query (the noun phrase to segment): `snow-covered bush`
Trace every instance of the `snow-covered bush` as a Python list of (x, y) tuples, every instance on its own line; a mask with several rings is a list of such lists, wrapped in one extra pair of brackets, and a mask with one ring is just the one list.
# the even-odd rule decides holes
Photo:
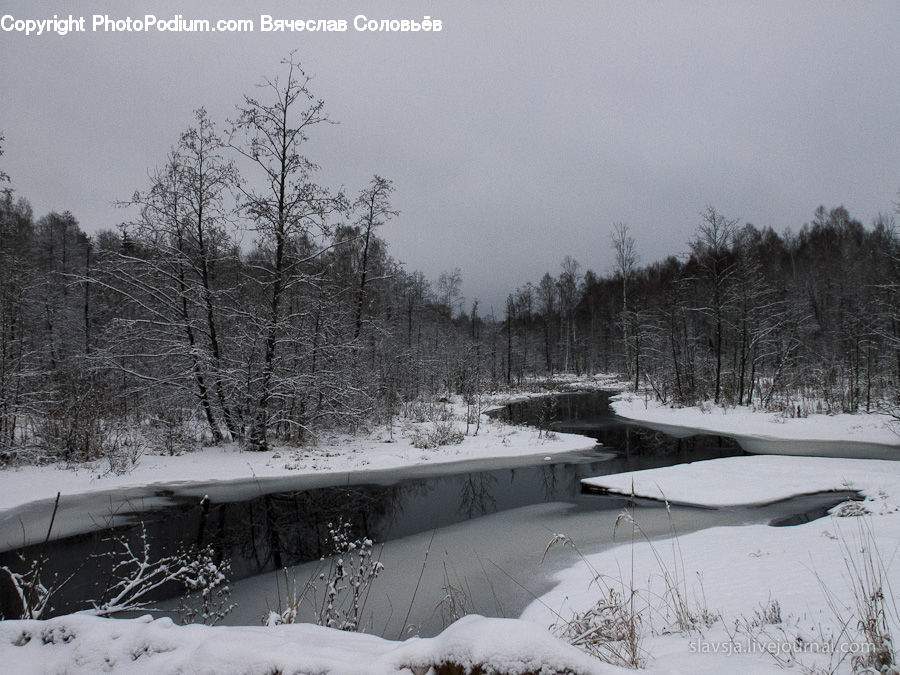
[(464, 434), (455, 425), (452, 421), (439, 421), (435, 420), (430, 427), (416, 427), (412, 433), (411, 440), (414, 447), (421, 449), (431, 449), (446, 445), (453, 445), (461, 443), (464, 438)]
[(48, 587), (41, 579), (41, 571), (47, 559), (41, 557), (32, 560), (28, 560), (20, 554), (19, 558), (25, 571), (17, 571), (7, 566), (0, 566), (0, 571), (8, 575), (13, 591), (20, 604), (20, 614), (16, 617), (5, 617), (0, 614), (0, 619), (18, 618), (27, 619), (39, 619), (49, 607), (50, 600), (56, 587), (56, 582)]
[(342, 521), (335, 525), (330, 522), (327, 545), (330, 552), (327, 569), (323, 569), (301, 587), (285, 578), (287, 583), (287, 601), (285, 607), (269, 613), (265, 624), (271, 626), (298, 622), (303, 604), (309, 604), (316, 614), (315, 619), (317, 624), (346, 631), (360, 631), (364, 609), (372, 585), (384, 567), (374, 554), (374, 542), (367, 537), (353, 538), (350, 522)]
[(550, 628), (554, 635), (593, 656), (605, 662), (626, 667), (639, 668), (645, 663), (646, 656), (640, 646), (643, 618), (640, 611), (636, 611), (634, 600), (635, 590), (626, 588), (619, 589), (608, 587), (606, 592), (593, 606), (582, 612), (573, 612), (572, 616), (565, 620), (561, 619)]
[(120, 612), (144, 609), (152, 602), (158, 589), (177, 583), (192, 592), (200, 593), (201, 605), (199, 609), (187, 610), (189, 620), (200, 616), (205, 622), (216, 623), (234, 607), (227, 602), (230, 591), (227, 582), (231, 564), (226, 560), (217, 561), (212, 547), (184, 550), (171, 555), (158, 557), (154, 556), (146, 529), (141, 522), (139, 536), (135, 542), (123, 535), (112, 538), (114, 549), (100, 556), (112, 558), (112, 580), (102, 596), (89, 602), (94, 606), (85, 613), (106, 616)]
[(115, 444), (115, 426), (109, 410), (104, 410), (101, 398), (89, 390), (64, 395), (45, 415), (39, 418), (36, 425), (37, 444), (47, 459), (74, 462), (90, 461), (105, 457)]
[[(95, 558), (109, 560), (108, 580), (105, 585), (99, 585), (100, 595), (86, 601), (90, 606), (81, 613), (106, 616), (122, 612), (145, 609), (160, 597), (158, 591), (164, 587), (180, 586), (190, 592), (182, 606), (182, 614), (188, 622), (198, 618), (211, 625), (222, 619), (234, 606), (229, 603), (230, 591), (228, 580), (230, 573), (230, 562), (217, 557), (212, 547), (186, 549), (167, 556), (155, 556), (145, 528), (141, 522), (138, 537), (132, 538), (125, 534), (114, 535), (109, 541), (113, 545), (107, 552), (99, 554)], [(55, 576), (51, 581), (42, 580), (42, 571), (48, 561), (43, 555), (33, 560), (20, 556), (21, 564), (17, 570), (7, 566), (0, 567), (0, 572), (8, 576), (20, 604), (19, 615), (5, 618), (37, 619), (51, 611), (53, 597), (75, 574), (62, 580)]]
[(872, 512), (862, 503), (858, 501), (845, 501), (833, 508), (833, 515), (837, 517), (857, 517), (869, 514)]
[(108, 466), (108, 472), (113, 474), (120, 475), (128, 473), (135, 467), (146, 449), (146, 440), (139, 430), (131, 425), (116, 429), (111, 435), (107, 450), (104, 458)]
[(181, 455), (200, 444), (194, 432), (192, 431), (189, 411), (176, 407), (171, 407), (160, 411), (151, 419), (147, 436), (153, 448), (166, 455)]
[(217, 561), (212, 547), (207, 547), (192, 555), (187, 555), (183, 558), (186, 569), (180, 581), (189, 590), (189, 594), (182, 600), (180, 611), (185, 623), (201, 622), (207, 625), (214, 625), (223, 619), (235, 606), (230, 600), (231, 589), (228, 582), (231, 569), (229, 561)]

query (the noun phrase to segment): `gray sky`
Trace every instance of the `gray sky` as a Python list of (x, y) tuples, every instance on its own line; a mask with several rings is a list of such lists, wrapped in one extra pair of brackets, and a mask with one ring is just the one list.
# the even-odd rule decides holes
[[(236, 104), (265, 76), (277, 75), (279, 60), (294, 48), (337, 126), (316, 129), (308, 148), (323, 183), (356, 192), (376, 172), (396, 182), (395, 206), (403, 213), (381, 231), (393, 255), (431, 278), (458, 265), (462, 270), (465, 296), (501, 313), (504, 294), (549, 270), (555, 274), (566, 254), (600, 273), (611, 267), (609, 232), (614, 221), (629, 222), (644, 263), (684, 250), (706, 204), (756, 225), (798, 229), (819, 205), (843, 205), (864, 223), (893, 206), (900, 178), (900, 2), (662, 2), (379, 2), (369, 1), (204, 3), (129, 0), (116, 2), (5, 2), (0, 12), (20, 18), (107, 13), (114, 17), (252, 18), (256, 33), (95, 33), (26, 37), (17, 33), (0, 33), (0, 128), (7, 136), (0, 165), (38, 214), (69, 208), (88, 231), (112, 227), (126, 216), (110, 204), (146, 187), (148, 171), (161, 163), (198, 106), (205, 106), (222, 127)], [(345, 19), (352, 24), (347, 33), (260, 34), (260, 13), (286, 17)], [(357, 13), (374, 18), (441, 18), (441, 33), (358, 33), (351, 27)]]

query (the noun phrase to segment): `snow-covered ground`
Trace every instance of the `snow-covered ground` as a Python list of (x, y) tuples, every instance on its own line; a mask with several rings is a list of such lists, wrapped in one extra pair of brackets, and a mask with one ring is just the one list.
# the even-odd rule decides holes
[(859, 490), (872, 497), (885, 490), (895, 490), (900, 483), (900, 461), (768, 455), (755, 455), (746, 457), (731, 457), (585, 479), (581, 483), (612, 493), (635, 496), (681, 504), (692, 504), (715, 507), (771, 502), (797, 495), (824, 491)]
[(671, 407), (645, 396), (626, 393), (615, 397), (610, 404), (617, 415), (672, 435), (683, 436), (699, 433), (709, 433), (734, 437), (746, 452), (775, 454), (900, 459), (900, 427), (894, 419), (884, 413), (831, 415), (816, 414), (803, 418), (787, 418), (782, 415), (755, 410), (748, 407), (723, 407), (711, 405), (700, 407)]
[[(519, 621), (467, 617), (434, 638), (394, 642), (371, 636), (342, 633), (309, 625), (265, 627), (179, 627), (164, 619), (120, 621), (68, 615), (44, 622), (0, 622), (0, 661), (13, 672), (223, 672), (424, 673), (436, 663), (480, 664), (504, 673), (545, 672), (603, 673), (624, 671), (582, 654), (550, 636), (545, 627), (580, 617), (580, 632), (621, 636), (628, 625), (635, 629), (638, 659), (647, 673), (774, 673), (795, 665), (798, 672), (848, 672), (879, 664), (868, 661), (873, 639), (890, 648), (892, 636), (900, 635), (900, 621), (894, 589), (900, 590), (900, 568), (894, 559), (900, 547), (900, 461), (771, 455), (721, 459), (590, 479), (590, 484), (626, 494), (708, 506), (756, 504), (822, 490), (858, 490), (866, 501), (834, 509), (841, 514), (784, 529), (761, 525), (713, 528), (664, 539), (645, 539), (640, 531), (641, 509), (620, 519), (617, 536), (624, 544), (598, 552), (585, 551), (580, 563), (556, 575), (557, 586), (528, 607)], [(149, 481), (271, 479), (287, 474), (310, 475), (524, 454), (547, 455), (591, 446), (590, 438), (560, 434), (548, 441), (533, 431), (484, 421), (478, 437), (467, 436), (460, 445), (417, 451), (407, 438), (386, 444), (385, 438), (345, 439), (307, 449), (256, 454), (218, 448), (179, 457), (144, 457), (131, 476), (96, 476), (94, 472), (26, 468), (9, 474), (46, 482), (46, 500), (63, 485), (47, 476), (82, 475), (70, 489), (90, 490)], [(703, 431), (764, 442), (770, 447), (801, 449), (828, 442), (858, 452), (860, 445), (897, 450), (897, 438), (881, 416), (816, 416), (796, 421), (744, 410), (671, 409), (625, 396), (614, 404), (617, 414), (688, 433)], [(14, 504), (36, 498), (34, 483), (7, 499), (5, 487), (18, 481), (0, 475), (0, 503)], [(560, 534), (557, 547), (571, 544)]]
[[(620, 626), (630, 611), (640, 636), (637, 654), (646, 673), (776, 673), (792, 662), (800, 673), (819, 667), (825, 672), (853, 672), (870, 639), (862, 633), (852, 585), (866, 579), (879, 581), (885, 602), (872, 604), (883, 636), (900, 631), (893, 589), (900, 588), (900, 570), (894, 559), (900, 543), (900, 462), (769, 456), (720, 459), (599, 479), (653, 497), (663, 493), (683, 501), (723, 505), (760, 503), (812, 488), (846, 488), (845, 481), (865, 495), (864, 517), (831, 517), (784, 529), (761, 525), (713, 528), (666, 539), (644, 540), (639, 528), (643, 509), (637, 508), (634, 544), (628, 517), (619, 524), (618, 547), (596, 553), (586, 552), (583, 560), (556, 576), (557, 585), (526, 609), (520, 621), (467, 617), (434, 638), (398, 642), (304, 625), (265, 627), (179, 627), (164, 619), (123, 621), (71, 615), (42, 622), (0, 622), (0, 660), (16, 673), (61, 672), (261, 673), (283, 672), (364, 673), (425, 673), (428, 665), (446, 662), (487, 665), (502, 673), (551, 672), (595, 673), (626, 672), (578, 653), (550, 636), (546, 628), (600, 604), (606, 608), (592, 625), (599, 631)], [(861, 595), (873, 595), (879, 584), (868, 584)], [(634, 605), (622, 601), (634, 589)], [(721, 475), (721, 485), (709, 479)]]
[(591, 449), (596, 443), (591, 437), (565, 433), (541, 434), (534, 428), (510, 425), (483, 415), (477, 435), (472, 423), (466, 435), (465, 406), (457, 402), (446, 407), (453, 418), (448, 422), (460, 432), (461, 442), (425, 449), (415, 448), (412, 438), (417, 431), (430, 432), (434, 422), (405, 422), (394, 426), (393, 439), (384, 427), (362, 436), (337, 435), (324, 438), (315, 446), (277, 448), (264, 452), (243, 451), (235, 444), (202, 448), (176, 456), (145, 454), (129, 472), (121, 474), (111, 472), (106, 461), (77, 465), (22, 466), (0, 471), (0, 551), (45, 539), (57, 492), (61, 493), (60, 512), (53, 526), (53, 537), (84, 531), (89, 513), (102, 524), (105, 516), (149, 508), (172, 496), (201, 498), (227, 492), (232, 500), (249, 491), (248, 498), (264, 492), (305, 489), (356, 482), (371, 482), (398, 469), (426, 473), (477, 465), (488, 468), (494, 459), (507, 464)]
[(97, 673), (150, 674), (271, 675), (275, 673), (318, 673), (336, 675), (424, 674), (440, 664), (455, 664), (463, 668), (483, 666), (486, 672), (510, 673), (574, 673), (593, 674), (622, 672), (600, 663), (548, 634), (543, 628), (522, 621), (465, 616), (437, 637), (396, 642), (365, 634), (344, 632), (308, 624), (263, 627), (209, 627), (201, 625), (177, 626), (168, 619), (117, 620), (71, 615), (43, 622), (13, 621), (0, 623), (0, 651), (4, 672), (26, 675), (32, 673), (65, 673), (71, 675), (93, 675)]
[[(764, 525), (713, 528), (666, 540), (646, 541), (637, 529), (635, 542), (585, 557), (583, 562), (556, 576), (560, 585), (527, 608), (522, 618), (546, 625), (588, 609), (612, 590), (628, 597), (634, 587), (642, 641), (641, 650), (648, 672), (716, 673), (721, 672), (773, 672), (792, 659), (802, 667), (853, 672), (854, 658), (870, 647), (861, 627), (867, 605), (882, 634), (897, 636), (900, 629), (896, 592), (900, 592), (900, 563), (895, 559), (900, 542), (900, 462), (808, 457), (755, 456), (720, 459), (591, 479), (591, 484), (637, 495), (706, 505), (729, 506), (765, 502), (815, 490), (857, 489), (866, 497), (864, 502), (834, 508), (833, 515), (801, 525), (777, 528)], [(631, 523), (626, 518), (620, 525), (620, 539), (631, 542)], [(879, 588), (885, 599), (856, 606), (858, 596), (876, 596)], [(854, 584), (865, 586), (854, 596)], [(864, 512), (861, 517), (837, 517)]]

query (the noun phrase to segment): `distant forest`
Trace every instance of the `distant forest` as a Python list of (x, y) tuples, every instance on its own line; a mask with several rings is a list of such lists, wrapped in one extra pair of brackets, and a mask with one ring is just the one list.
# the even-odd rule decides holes
[(463, 306), (460, 271), (446, 272), (434, 284), (390, 257), (378, 227), (398, 215), (391, 180), (376, 176), (355, 194), (332, 191), (316, 182), (317, 166), (304, 153), (308, 136), (329, 119), (323, 103), (312, 95), (299, 64), (287, 60), (280, 80), (267, 81), (256, 97), (244, 96), (233, 119), (218, 127), (202, 108), (152, 178), (123, 203), (139, 216), (115, 230), (86, 235), (70, 211), (35, 218), (28, 202), (13, 193), (14, 177), (0, 176), (0, 465), (25, 461), (88, 460), (103, 456), (123, 437), (116, 430), (150, 424), (172, 431), (192, 425), (213, 442), (234, 439), (253, 451), (278, 443), (308, 442), (323, 428), (352, 429), (389, 421), (411, 401), (448, 393), (474, 398), (532, 377), (563, 373), (616, 372), (664, 402), (683, 406), (705, 402), (753, 406), (789, 414), (900, 410), (900, 246), (892, 214), (879, 214), (868, 228), (842, 208), (820, 209), (794, 233), (743, 225), (708, 206), (699, 216), (688, 254), (642, 266), (627, 224), (612, 225), (610, 243), (616, 262), (610, 273), (598, 274), (567, 257), (559, 270), (510, 293), (502, 316), (485, 316), (475, 302)]

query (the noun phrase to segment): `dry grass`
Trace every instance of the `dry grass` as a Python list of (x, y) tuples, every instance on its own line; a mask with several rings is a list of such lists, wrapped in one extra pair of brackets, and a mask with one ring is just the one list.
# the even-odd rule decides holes
[[(563, 534), (555, 534), (549, 543), (544, 555), (553, 547), (559, 545), (571, 547), (588, 567), (592, 576), (591, 586), (599, 599), (585, 611), (573, 612), (565, 618), (555, 611), (558, 620), (550, 627), (554, 634), (604, 662), (630, 668), (642, 668), (648, 656), (641, 644), (646, 631), (654, 633), (690, 632), (712, 624), (720, 618), (706, 610), (705, 603), (691, 600), (678, 538), (669, 508), (666, 502), (670, 526), (671, 559), (653, 543), (635, 519), (633, 505), (616, 519), (615, 532), (625, 526), (630, 532), (630, 569), (627, 575), (620, 569), (615, 576), (598, 572), (570, 539)], [(662, 591), (653, 590), (660, 585), (649, 578), (646, 585), (637, 585), (635, 578), (635, 544), (640, 541), (649, 547), (658, 568), (657, 578), (662, 581)]]

